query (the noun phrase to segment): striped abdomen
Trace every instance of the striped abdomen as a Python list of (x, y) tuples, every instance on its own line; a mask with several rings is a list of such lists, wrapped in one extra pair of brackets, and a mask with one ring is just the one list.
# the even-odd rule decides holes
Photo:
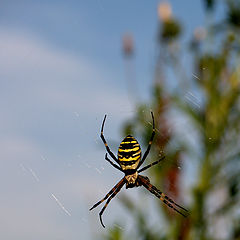
[(118, 159), (122, 169), (124, 170), (131, 169), (136, 169), (141, 158), (141, 149), (139, 144), (135, 138), (129, 135), (121, 142), (121, 143), (118, 150)]

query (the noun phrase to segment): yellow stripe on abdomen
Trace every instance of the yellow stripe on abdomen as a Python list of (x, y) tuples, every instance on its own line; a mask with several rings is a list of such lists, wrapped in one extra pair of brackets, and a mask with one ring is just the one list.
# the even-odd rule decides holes
[(131, 149), (122, 149), (120, 147), (118, 151), (121, 153), (122, 152), (135, 152), (139, 150), (141, 148), (138, 146), (136, 147), (135, 147)]
[(135, 169), (137, 166), (141, 158), (141, 151), (140, 146), (135, 138), (129, 135), (121, 142), (121, 143), (118, 150), (118, 159), (121, 166), (123, 170), (128, 169)]

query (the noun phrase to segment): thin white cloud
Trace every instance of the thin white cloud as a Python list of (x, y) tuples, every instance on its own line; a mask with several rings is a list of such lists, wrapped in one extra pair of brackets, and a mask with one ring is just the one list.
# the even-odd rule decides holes
[[(52, 47), (28, 34), (24, 34), (7, 30), (0, 30), (0, 47), (2, 50), (0, 54), (0, 70), (2, 77), (2, 86), (8, 88), (13, 92), (5, 92), (4, 98), (11, 97), (11, 93), (15, 96), (17, 94), (21, 95), (21, 101), (27, 101), (31, 98), (41, 105), (52, 106), (58, 108), (66, 108), (71, 111), (78, 110), (85, 113), (95, 113), (110, 112), (113, 114), (121, 114), (121, 111), (130, 111), (131, 107), (126, 94), (122, 91), (114, 86), (109, 79), (116, 81), (120, 79), (112, 73), (109, 69), (104, 69), (103, 66), (99, 66), (95, 63), (91, 63), (88, 59), (74, 56), (65, 51), (60, 51)], [(10, 98), (8, 103), (10, 106), (12, 98)]]

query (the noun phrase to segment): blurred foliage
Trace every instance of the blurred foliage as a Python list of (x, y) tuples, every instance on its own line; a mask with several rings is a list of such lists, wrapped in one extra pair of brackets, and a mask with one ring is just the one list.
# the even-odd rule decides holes
[[(186, 219), (171, 211), (158, 200), (146, 191), (141, 192), (156, 200), (156, 212), (161, 220), (154, 225), (150, 227), (148, 223), (149, 215), (148, 209), (141, 209), (128, 195), (121, 198), (121, 202), (125, 208), (132, 216), (135, 222), (134, 231), (130, 232), (121, 231), (115, 227), (111, 228), (104, 239), (149, 239), (154, 240), (173, 239), (206, 240), (225, 239), (240, 240), (240, 121), (240, 8), (239, 1), (227, 0), (220, 3), (225, 5), (225, 15), (217, 22), (211, 17), (207, 26), (194, 34), (186, 49), (181, 45), (180, 36), (182, 25), (171, 16), (167, 21), (162, 21), (159, 25), (159, 50), (156, 68), (155, 78), (149, 102), (137, 105), (135, 116), (124, 125), (124, 135), (131, 134), (139, 138), (143, 149), (147, 146), (152, 130), (150, 110), (154, 111), (157, 132), (147, 163), (157, 160), (163, 153), (167, 159), (149, 170), (148, 175), (152, 183), (168, 195), (188, 209), (190, 213)], [(174, 89), (168, 86), (167, 81), (162, 74), (170, 66), (175, 77)], [(213, 15), (219, 2), (212, 0), (204, 0), (205, 10), (211, 10)], [(182, 56), (187, 54), (192, 54), (193, 65), (187, 65), (187, 70), (183, 69)], [(186, 135), (190, 136), (190, 142), (193, 142), (196, 149), (192, 149)], [(194, 175), (194, 182), (188, 183), (189, 175)], [(180, 119), (184, 119), (185, 125), (175, 124)], [(178, 131), (182, 133), (179, 138)], [(185, 175), (189, 171), (188, 178)], [(193, 128), (195, 132), (191, 135)]]
[(205, 5), (207, 10), (213, 10), (214, 4), (215, 6), (215, 1), (213, 0), (204, 0)]
[(240, 26), (240, 8), (239, 6), (237, 7), (232, 7), (229, 9), (228, 18), (229, 23), (239, 28)]
[(181, 31), (181, 27), (177, 20), (173, 20), (175, 19), (171, 19), (162, 23), (162, 29), (160, 33), (160, 39), (164, 41), (169, 41), (176, 38), (180, 35)]

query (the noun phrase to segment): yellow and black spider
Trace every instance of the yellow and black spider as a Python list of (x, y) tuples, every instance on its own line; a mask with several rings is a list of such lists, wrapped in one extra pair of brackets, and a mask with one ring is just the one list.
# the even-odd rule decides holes
[(138, 170), (145, 160), (150, 150), (155, 133), (155, 129), (154, 118), (153, 113), (151, 112), (153, 123), (153, 129), (152, 133), (147, 150), (144, 154), (141, 160), (141, 149), (139, 144), (135, 138), (130, 135), (126, 136), (120, 144), (118, 151), (118, 158), (112, 153), (104, 137), (103, 132), (104, 125), (106, 118), (106, 114), (102, 124), (100, 136), (105, 146), (107, 151), (110, 155), (119, 165), (117, 165), (111, 161), (108, 157), (106, 152), (105, 158), (110, 164), (116, 168), (124, 173), (125, 175), (107, 194), (104, 198), (95, 204), (90, 210), (94, 209), (96, 207), (104, 201), (107, 200), (107, 201), (102, 209), (99, 214), (101, 225), (105, 227), (102, 220), (102, 215), (107, 206), (113, 197), (114, 198), (124, 185), (125, 183), (127, 188), (131, 188), (136, 187), (143, 186), (168, 206), (186, 218), (186, 215), (179, 211), (176, 207), (180, 208), (185, 211), (188, 211), (176, 203), (172, 200), (150, 183), (148, 177), (137, 174), (143, 171), (158, 163), (165, 158), (165, 156), (154, 162)]

